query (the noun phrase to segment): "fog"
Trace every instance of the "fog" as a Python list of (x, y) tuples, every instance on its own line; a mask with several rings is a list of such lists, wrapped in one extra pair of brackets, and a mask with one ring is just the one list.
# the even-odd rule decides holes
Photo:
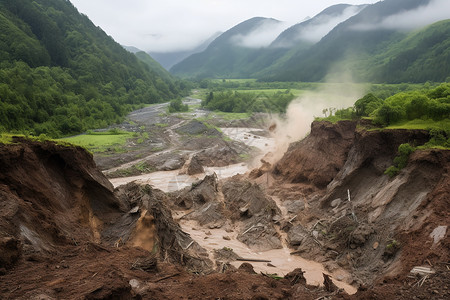
[(265, 47), (269, 46), (276, 37), (291, 24), (284, 22), (280, 22), (273, 19), (267, 19), (262, 22), (259, 26), (249, 33), (245, 35), (239, 34), (232, 37), (231, 41), (235, 44), (242, 47), (253, 48), (258, 48)]
[[(235, 0), (222, 1), (218, 0), (132, 0), (124, 1), (118, 0), (71, 0), (78, 10), (86, 15), (98, 26), (122, 45), (133, 46), (145, 51), (164, 52), (187, 50), (195, 48), (214, 34), (219, 31), (223, 32), (240, 23), (253, 17), (259, 16), (281, 20), (293, 24), (305, 19), (306, 17), (315, 15), (327, 7), (341, 2), (336, 0), (317, 0), (313, 1), (299, 0), (247, 0), (243, 1)], [(350, 0), (344, 2), (352, 4), (373, 3), (378, 0)], [(259, 37), (255, 40), (264, 44)], [(255, 45), (251, 41), (249, 45)]]
[(334, 16), (324, 15), (318, 16), (308, 24), (306, 26), (302, 27), (298, 34), (297, 40), (304, 40), (315, 43), (317, 42), (327, 34), (336, 26), (340, 23), (346, 20), (355, 15), (362, 10), (365, 6), (351, 6), (343, 10), (343, 11), (340, 15)]
[(416, 9), (407, 11), (403, 11), (397, 14), (386, 17), (381, 22), (373, 23), (362, 23), (352, 26), (352, 29), (366, 31), (380, 29), (392, 29), (408, 31), (423, 27), (438, 21), (450, 18), (450, 0), (433, 0), (426, 6), (422, 6)]

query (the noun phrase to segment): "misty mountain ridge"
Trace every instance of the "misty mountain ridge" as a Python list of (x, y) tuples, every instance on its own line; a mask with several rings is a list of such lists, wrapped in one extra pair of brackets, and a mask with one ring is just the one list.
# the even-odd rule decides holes
[[(331, 6), (312, 18), (285, 29), (268, 44), (267, 39), (274, 32), (273, 28), (283, 23), (276, 20), (264, 18), (252, 18), (237, 25), (214, 40), (206, 50), (187, 58), (170, 69), (173, 74), (187, 77), (248, 78), (289, 81), (295, 80), (308, 81), (323, 81), (331, 71), (338, 75), (344, 71), (349, 75), (362, 81), (373, 80), (382, 82), (395, 80), (390, 76), (380, 76), (393, 67), (388, 65), (395, 61), (398, 67), (399, 58), (389, 57), (388, 53), (397, 57), (404, 57), (398, 52), (392, 52), (391, 47), (404, 51), (397, 46), (412, 33), (438, 21), (450, 18), (450, 1), (444, 0), (387, 0), (368, 5), (357, 5), (340, 4)], [(434, 39), (440, 40), (441, 46), (449, 38), (442, 29), (433, 33)], [(267, 26), (271, 31), (264, 42), (258, 40), (258, 36), (264, 36), (264, 26), (259, 25), (263, 20), (272, 26)], [(435, 52), (436, 60), (444, 61), (444, 66), (448, 65), (449, 59), (445, 51)], [(423, 42), (421, 50), (422, 55), (429, 57), (426, 45), (433, 47), (437, 43)], [(412, 81), (432, 80), (417, 74), (413, 76), (404, 75)], [(372, 73), (372, 64), (376, 64), (376, 57), (384, 57), (384, 61), (376, 65), (376, 72)], [(437, 79), (435, 75), (433, 80), (443, 80), (450, 75), (445, 69)], [(449, 26), (445, 21), (439, 27)]]
[(268, 46), (283, 29), (286, 25), (282, 22), (271, 18), (256, 17), (245, 21), (235, 26), (222, 34), (213, 41), (209, 45), (204, 51), (190, 56), (170, 69), (175, 74), (193, 75), (199, 77), (217, 77), (225, 74), (225, 77), (232, 77), (242, 75), (234, 71), (241, 69), (241, 66), (245, 65), (255, 57), (255, 53)]
[[(255, 17), (238, 24), (227, 31), (211, 43), (207, 49), (193, 58), (189, 57), (169, 70), (175, 74), (185, 76), (207, 77), (214, 74), (220, 77), (234, 76), (245, 77), (251, 74), (257, 74), (266, 68), (270, 69), (273, 64), (277, 64), (279, 59), (286, 60), (286, 56), (290, 56), (289, 51), (307, 49), (313, 45), (331, 30), (335, 25), (361, 11), (367, 5), (358, 5), (338, 4), (327, 8), (312, 18), (307, 17), (304, 21), (286, 29), (287, 24), (277, 20), (269, 18)], [(222, 47), (229, 50), (224, 52), (227, 61), (239, 69), (223, 68), (219, 55), (222, 51), (211, 51), (212, 47), (218, 49)], [(242, 54), (244, 51), (249, 60), (245, 60), (241, 57), (236, 57), (238, 61), (230, 61), (229, 52), (238, 51), (229, 47), (240, 48)], [(212, 61), (217, 62), (219, 66), (210, 65)], [(220, 70), (226, 69), (226, 74)], [(210, 58), (211, 54), (217, 58)]]
[(313, 18), (309, 18), (309, 19), (290, 27), (284, 31), (271, 43), (271, 47), (291, 48), (301, 41), (312, 44), (317, 42), (337, 25), (358, 13), (368, 5), (358, 5), (338, 4), (327, 8)]
[(223, 33), (221, 32), (217, 32), (194, 48), (189, 50), (180, 51), (166, 52), (160, 52), (149, 50), (147, 53), (153, 57), (157, 61), (167, 70), (168, 70), (174, 65), (180, 62), (191, 55), (197, 53), (204, 51), (210, 44), (213, 41)]

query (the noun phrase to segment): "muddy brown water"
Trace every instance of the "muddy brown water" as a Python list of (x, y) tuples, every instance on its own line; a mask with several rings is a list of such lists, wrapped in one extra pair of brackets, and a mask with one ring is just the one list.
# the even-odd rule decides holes
[[(191, 237), (210, 253), (210, 258), (213, 259), (214, 250), (225, 247), (233, 249), (235, 253), (241, 257), (248, 258), (270, 260), (272, 267), (265, 262), (251, 262), (256, 272), (261, 272), (271, 274), (275, 273), (282, 277), (296, 268), (301, 268), (305, 273), (304, 275), (309, 285), (322, 285), (324, 273), (332, 276), (333, 281), (339, 288), (343, 288), (347, 293), (352, 294), (356, 293), (356, 288), (346, 282), (351, 281), (351, 276), (348, 272), (338, 269), (332, 273), (325, 271), (324, 266), (320, 263), (304, 259), (299, 256), (290, 254), (291, 251), (284, 242), (282, 249), (274, 249), (269, 251), (259, 252), (254, 251), (236, 239), (237, 232), (227, 232), (223, 229), (210, 229), (202, 228), (194, 221), (179, 220), (180, 224), (185, 232), (189, 233)], [(137, 176), (111, 179), (111, 183), (116, 187), (134, 181), (145, 184), (149, 184), (165, 192), (175, 191), (187, 187), (207, 175), (215, 173), (219, 179), (229, 178), (237, 174), (244, 174), (256, 166), (254, 162), (259, 160), (263, 155), (274, 149), (274, 142), (272, 138), (258, 136), (251, 133), (260, 129), (246, 128), (220, 128), (224, 133), (231, 138), (257, 148), (261, 150), (261, 154), (255, 157), (253, 162), (234, 164), (224, 167), (205, 167), (205, 173), (192, 176), (184, 174), (179, 174), (180, 170), (168, 171), (161, 171)], [(243, 262), (236, 261), (231, 263), (237, 267)], [(284, 211), (283, 206), (277, 201), (278, 206)], [(223, 236), (228, 236), (231, 240), (225, 240)], [(284, 241), (284, 233), (280, 232)]]
[[(332, 273), (325, 271), (323, 265), (317, 262), (304, 259), (296, 255), (290, 255), (291, 250), (285, 246), (281, 249), (275, 249), (261, 252), (253, 251), (244, 244), (237, 240), (237, 232), (228, 232), (223, 229), (206, 229), (199, 226), (196, 221), (192, 221), (180, 220), (180, 224), (183, 230), (191, 235), (191, 237), (210, 253), (210, 259), (214, 260), (213, 256), (214, 250), (221, 249), (225, 247), (230, 248), (238, 255), (243, 258), (269, 260), (272, 266), (269, 266), (267, 262), (250, 262), (257, 273), (262, 272), (268, 274), (276, 274), (279, 276), (284, 276), (296, 268), (300, 268), (305, 272), (304, 275), (308, 284), (316, 286), (322, 285), (323, 279), (322, 273), (331, 275), (334, 283), (340, 288), (344, 289), (347, 293), (352, 294), (356, 293), (356, 288), (345, 282), (351, 280), (351, 275), (347, 272), (343, 270), (338, 270)], [(235, 261), (230, 263), (237, 268), (244, 261)], [(230, 237), (230, 240), (224, 240), (224, 236)]]

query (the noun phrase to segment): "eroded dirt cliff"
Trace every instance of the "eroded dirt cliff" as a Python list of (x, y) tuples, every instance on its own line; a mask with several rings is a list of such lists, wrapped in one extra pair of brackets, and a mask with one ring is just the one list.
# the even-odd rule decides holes
[(167, 206), (169, 202), (166, 194), (147, 185), (140, 186), (131, 183), (113, 191), (112, 186), (96, 167), (90, 154), (80, 148), (62, 146), (49, 142), (42, 143), (16, 138), (12, 144), (0, 146), (0, 294), (2, 299), (214, 299), (218, 298), (239, 299), (280, 299), (293, 298), (314, 299), (329, 292), (306, 287), (301, 272), (293, 273), (292, 278), (279, 280), (252, 272), (251, 265), (240, 269), (222, 265), (221, 272), (209, 274), (215, 269), (204, 250), (172, 220), (172, 215)]
[[(437, 149), (417, 150), (409, 157), (408, 164), (399, 174), (391, 178), (383, 172), (392, 164), (400, 144), (409, 143), (418, 147), (429, 140), (428, 132), (420, 130), (367, 130), (360, 124), (346, 121), (333, 124), (326, 122), (313, 122), (311, 134), (302, 141), (292, 144), (283, 158), (275, 164), (270, 173), (258, 174), (261, 178), (274, 176), (274, 181), (257, 180), (262, 183), (271, 182), (268, 187), (269, 193), (280, 198), (287, 207), (297, 200), (305, 204), (298, 209), (291, 210), (289, 217), (297, 216), (294, 221), (286, 222), (283, 227), (296, 254), (323, 261), (329, 270), (344, 267), (352, 273), (356, 282), (365, 287), (369, 286), (379, 292), (377, 299), (389, 295), (399, 298), (421, 293), (428, 297), (442, 297), (442, 293), (448, 295), (448, 282), (449, 242), (447, 229), (450, 219), (449, 207), (450, 203), (450, 151)], [(434, 272), (433, 279), (443, 285), (438, 289), (428, 277), (435, 290), (423, 293), (427, 288), (412, 287), (423, 274), (416, 278), (408, 278), (414, 266), (424, 266)], [(437, 229), (441, 235), (439, 239), (433, 238)], [(408, 288), (399, 291), (405, 284)], [(384, 284), (391, 287), (383, 289)]]
[[(450, 151), (433, 149), (415, 151), (409, 158), (407, 166), (392, 179), (383, 171), (393, 163), (399, 145), (406, 142), (419, 146), (429, 139), (427, 131), (381, 130), (367, 130), (364, 124), (347, 121), (337, 123), (313, 122), (310, 136), (291, 145), (282, 159), (273, 166), (267, 163), (247, 176), (239, 176), (223, 181), (212, 175), (181, 191), (166, 194), (148, 185), (128, 184), (115, 189), (96, 167), (91, 155), (81, 148), (60, 146), (50, 142), (40, 143), (18, 138), (11, 145), (0, 145), (0, 295), (7, 299), (316, 299), (323, 297), (334, 299), (380, 299), (388, 297), (399, 299), (446, 299), (449, 295), (449, 243), (447, 227), (449, 223)], [(350, 296), (336, 289), (329, 277), (324, 277), (324, 286), (319, 288), (308, 286), (301, 270), (296, 270), (280, 279), (270, 274), (255, 274), (251, 265), (246, 263), (238, 270), (228, 262), (237, 258), (226, 247), (214, 253), (215, 259), (174, 221), (172, 214), (206, 228), (223, 229), (224, 236), (233, 233), (239, 241), (258, 251), (289, 245), (292, 254), (322, 262), (331, 274), (336, 269), (346, 269), (350, 277), (344, 279), (360, 289), (355, 295)], [(411, 269), (422, 266), (427, 273), (411, 274)]]

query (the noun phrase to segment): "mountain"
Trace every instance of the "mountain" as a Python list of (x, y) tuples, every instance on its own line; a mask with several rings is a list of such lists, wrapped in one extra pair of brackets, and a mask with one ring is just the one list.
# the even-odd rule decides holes
[(203, 52), (209, 45), (209, 44), (222, 34), (222, 32), (217, 32), (210, 37), (199, 45), (193, 49), (183, 51), (161, 52), (149, 51), (148, 53), (166, 69), (169, 70), (173, 66), (193, 54)]
[(374, 70), (364, 77), (376, 82), (390, 82), (395, 83), (406, 82), (447, 81), (450, 75), (450, 19), (431, 24), (423, 29), (410, 33), (406, 38), (393, 46), (387, 51), (379, 55), (372, 58), (369, 66)]
[(264, 47), (269, 45), (281, 30), (283, 23), (274, 19), (256, 17), (238, 24), (221, 35), (210, 44), (205, 51), (190, 56), (170, 69), (173, 74), (184, 76), (197, 77), (245, 77), (250, 75), (251, 69), (244, 70), (243, 65), (250, 65)]
[(270, 61), (270, 64), (260, 64), (261, 68), (252, 75), (259, 78), (267, 76), (276, 72), (278, 72), (279, 68), (284, 68), (285, 63), (290, 60), (292, 56), (302, 53), (310, 48), (328, 33), (338, 24), (358, 13), (368, 5), (359, 5), (337, 4), (327, 8), (315, 16), (295, 25), (290, 27), (281, 33), (262, 54), (255, 60), (259, 62), (264, 61)]
[[(270, 73), (277, 65), (281, 65), (292, 53), (310, 48), (336, 25), (362, 10), (365, 6), (358, 6), (343, 4), (337, 4), (326, 9), (314, 17), (290, 27), (277, 36), (272, 35), (274, 29), (280, 29), (284, 24), (278, 21), (266, 26), (269, 19), (255, 18), (246, 21), (234, 27), (218, 38), (222, 43), (215, 43), (216, 50), (223, 46), (223, 49), (214, 51), (210, 50), (189, 58), (172, 68), (171, 72), (180, 75), (191, 75), (191, 70), (196, 71), (201, 68), (203, 73), (197, 72), (194, 76), (205, 77), (211, 76), (218, 77), (237, 77), (242, 78), (259, 76)], [(255, 36), (262, 36), (262, 30), (268, 31), (267, 38), (274, 37), (267, 43), (256, 46), (246, 43), (227, 43), (223, 42), (240, 36), (242, 41), (258, 40)], [(250, 25), (262, 22), (257, 28), (253, 28), (251, 33), (246, 31)], [(227, 62), (228, 68), (223, 67), (222, 59)]]
[[(329, 7), (312, 18), (297, 24), (281, 32), (270, 44), (253, 47), (247, 43), (253, 39), (248, 32), (255, 31), (259, 37), (263, 35), (262, 30), (266, 30), (266, 37), (271, 36), (272, 30), (280, 23), (265, 27), (256, 24), (268, 19), (255, 18), (248, 20), (234, 27), (215, 40), (205, 51), (189, 57), (172, 68), (171, 73), (187, 77), (247, 78), (255, 78), (266, 81), (353, 81), (389, 83), (404, 82), (444, 81), (450, 76), (449, 39), (449, 23), (441, 20), (450, 18), (447, 0), (385, 0), (369, 5), (354, 5), (340, 4)], [(255, 25), (259, 30), (248, 29)]]
[(140, 49), (133, 46), (123, 46), (123, 48), (132, 53), (136, 54), (138, 52), (144, 51)]
[[(445, 81), (446, 77), (450, 75), (448, 71), (440, 72), (438, 77), (433, 71), (435, 65), (431, 66), (418, 56), (442, 62), (448, 65), (448, 53), (432, 50), (435, 46), (442, 50), (443, 45), (448, 45), (449, 36), (445, 28), (449, 24), (445, 22), (438, 26), (440, 30), (429, 29), (414, 37), (409, 36), (413, 28), (402, 26), (408, 16), (417, 18), (424, 17), (420, 12), (427, 13), (426, 6), (434, 3), (429, 0), (385, 0), (366, 7), (361, 12), (338, 25), (326, 36), (306, 51), (297, 51), (279, 67), (274, 74), (265, 78), (271, 80), (291, 81), (295, 80), (304, 81), (319, 81), (331, 78), (338, 81), (343, 80), (345, 76), (351, 76), (355, 81), (398, 82), (404, 80), (411, 82), (422, 82), (428, 80)], [(401, 68), (412, 74), (403, 74), (401, 80), (397, 72), (385, 77), (393, 69)], [(421, 74), (413, 74), (414, 70), (427, 69), (425, 77)], [(409, 26), (414, 26), (414, 20), (409, 20)], [(414, 49), (415, 45), (421, 44), (421, 49)], [(416, 63), (414, 69), (408, 66), (412, 63)], [(418, 42), (421, 37), (425, 42)], [(433, 36), (426, 37), (429, 33)], [(405, 59), (406, 55), (410, 59)]]
[(161, 70), (142, 62), (134, 55), (124, 49), (102, 30), (96, 26), (84, 15), (80, 14), (69, 1), (55, 0), (42, 0), (38, 2), (27, 0), (2, 0), (0, 4), (0, 96), (0, 131), (14, 131), (27, 132), (38, 135), (43, 133), (54, 137), (82, 132), (87, 129), (101, 127), (119, 121), (133, 108), (146, 103), (153, 103), (174, 98), (182, 94), (179, 83), (168, 74), (162, 76)]
[(292, 48), (298, 46), (298, 43), (302, 42), (311, 45), (315, 44), (317, 42), (337, 25), (358, 13), (368, 5), (359, 5), (337, 4), (327, 8), (314, 17), (290, 27), (284, 31), (272, 42), (271, 47)]

